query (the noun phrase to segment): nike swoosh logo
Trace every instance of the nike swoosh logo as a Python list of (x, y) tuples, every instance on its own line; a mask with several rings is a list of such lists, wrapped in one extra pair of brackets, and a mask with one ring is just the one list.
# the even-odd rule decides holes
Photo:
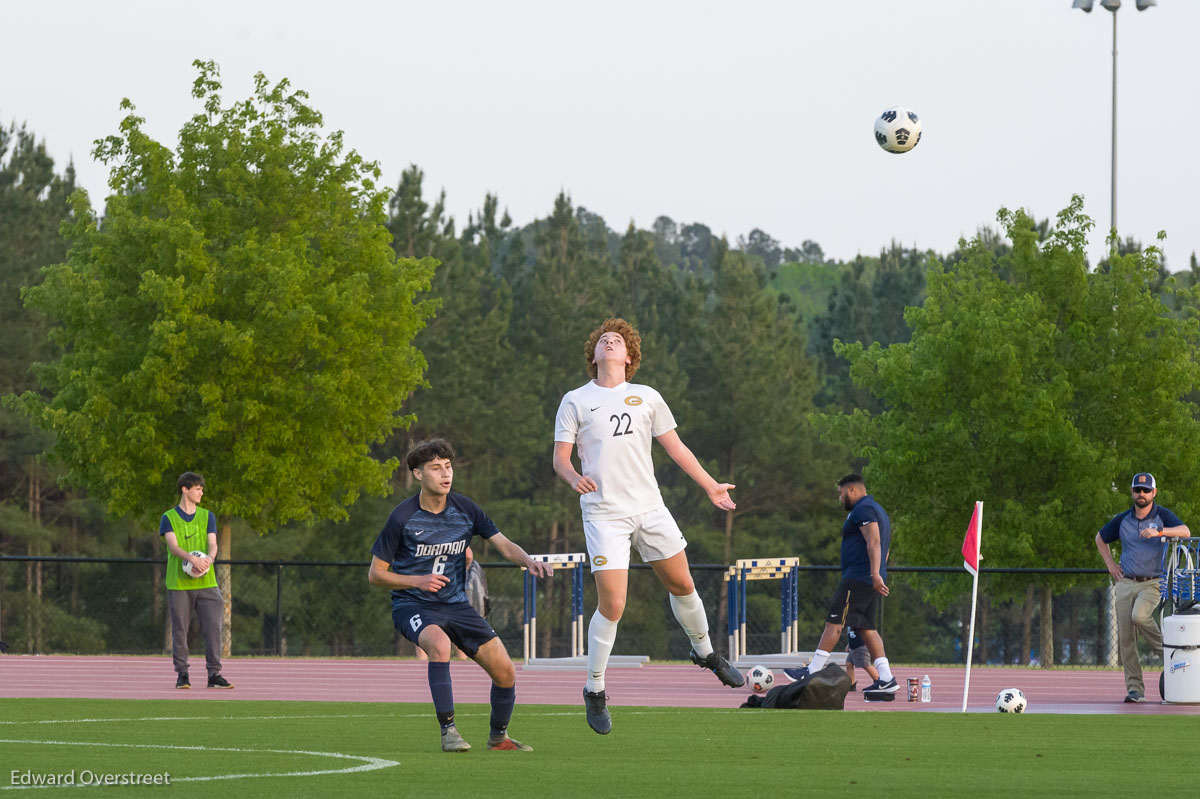
[(590, 411), (593, 412), (603, 406), (597, 406), (593, 408), (590, 408)]
[(413, 533), (414, 537), (418, 536), (424, 533), (426, 531), (422, 530), (418, 530)]

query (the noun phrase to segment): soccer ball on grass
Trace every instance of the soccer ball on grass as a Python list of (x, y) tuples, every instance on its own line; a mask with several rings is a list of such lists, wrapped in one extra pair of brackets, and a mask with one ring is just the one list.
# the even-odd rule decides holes
[(877, 142), (885, 151), (898, 154), (907, 152), (915, 147), (921, 138), (922, 126), (917, 114), (909, 108), (897, 106), (885, 110), (876, 120), (874, 129)]
[(1023, 692), (1018, 689), (1011, 688), (1000, 691), (996, 700), (996, 709), (1002, 713), (1023, 713), (1027, 707), (1027, 701)]
[(756, 665), (749, 669), (746, 675), (747, 682), (752, 691), (756, 693), (765, 693), (773, 686), (775, 679), (773, 672), (764, 666), (760, 665)]

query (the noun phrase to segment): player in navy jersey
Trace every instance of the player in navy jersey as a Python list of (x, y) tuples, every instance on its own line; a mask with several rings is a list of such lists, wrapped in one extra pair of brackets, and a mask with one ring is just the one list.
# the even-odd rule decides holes
[(849, 624), (865, 642), (879, 677), (863, 691), (864, 699), (890, 700), (899, 688), (891, 670), (876, 624), (880, 598), (889, 595), (886, 579), (892, 527), (888, 515), (866, 490), (862, 475), (848, 474), (837, 483), (839, 501), (848, 513), (842, 529), (841, 563), (842, 577), (829, 608), (823, 633), (813, 658), (807, 666), (799, 669), (784, 669), (785, 676), (794, 681), (804, 681), (825, 666), (833, 647), (839, 640), (844, 626)]
[(487, 749), (533, 751), (530, 747), (506, 735), (515, 702), (515, 667), (495, 631), (468, 602), (465, 588), (467, 547), (474, 535), (487, 539), (503, 557), (526, 568), (537, 577), (552, 577), (550, 565), (532, 560), (522, 548), (505, 537), (487, 515), (471, 500), (452, 491), (454, 449), (443, 439), (434, 439), (417, 444), (407, 456), (407, 466), (420, 486), (420, 491), (394, 508), (374, 544), (368, 582), (392, 589), (392, 614), (395, 627), (428, 655), (428, 678), (441, 732), (442, 751), (465, 752), (471, 748), (456, 729), (449, 663), (452, 643), (482, 666), (494, 682), (491, 691), (491, 728)]

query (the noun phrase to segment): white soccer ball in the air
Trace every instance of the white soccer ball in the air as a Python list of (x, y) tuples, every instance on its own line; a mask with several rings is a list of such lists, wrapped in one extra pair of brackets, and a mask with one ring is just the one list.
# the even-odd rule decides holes
[[(189, 561), (185, 560), (182, 563), (182, 569), (188, 577), (195, 577), (193, 564)], [(194, 557), (206, 557), (207, 553), (199, 551), (193, 551), (189, 553)]]
[(760, 665), (756, 665), (749, 669), (746, 675), (747, 682), (752, 691), (756, 693), (765, 693), (773, 686), (775, 679), (773, 672), (764, 666)]
[(876, 120), (874, 129), (877, 142), (886, 151), (892, 153), (904, 153), (914, 148), (921, 138), (922, 125), (916, 113), (908, 108), (897, 106), (886, 109)]
[(1021, 690), (1013, 688), (1009, 688), (999, 692), (996, 701), (996, 709), (1002, 713), (1023, 713), (1027, 707), (1027, 701), (1025, 696)]

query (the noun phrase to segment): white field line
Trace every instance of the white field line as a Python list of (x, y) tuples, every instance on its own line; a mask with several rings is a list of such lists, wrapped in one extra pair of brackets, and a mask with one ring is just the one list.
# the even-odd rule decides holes
[[(137, 749), (156, 749), (199, 752), (264, 753), (308, 756), (360, 761), (358, 765), (337, 769), (310, 770), (306, 771), (230, 774), (173, 778), (172, 782), (192, 782), (260, 778), (296, 777), (355, 773), (375, 770), (401, 765), (397, 762), (380, 758), (350, 755), (342, 753), (299, 750), (255, 749), (221, 747), (83, 742), (0, 739), (0, 743), (36, 745), (126, 748)], [(11, 785), (0, 786), (0, 790), (17, 790), (29, 788), (58, 787), (68, 787), (59, 785)], [(99, 783), (77, 784), (71, 787), (98, 787)]]

